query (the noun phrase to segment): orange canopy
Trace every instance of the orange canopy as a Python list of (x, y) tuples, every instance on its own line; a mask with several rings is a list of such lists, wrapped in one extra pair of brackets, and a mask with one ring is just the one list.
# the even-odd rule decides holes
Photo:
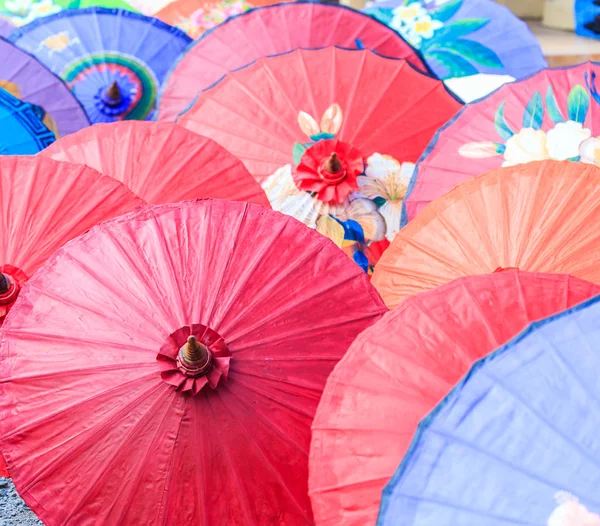
[(490, 273), (500, 268), (516, 268), (529, 271), (570, 274), (595, 283), (600, 283), (600, 177), (600, 167), (565, 161), (542, 161), (498, 169), (484, 175), (464, 182), (442, 197), (430, 203), (417, 217), (398, 233), (376, 266), (372, 280), (389, 308), (395, 308), (410, 296), (436, 287), (461, 276)]

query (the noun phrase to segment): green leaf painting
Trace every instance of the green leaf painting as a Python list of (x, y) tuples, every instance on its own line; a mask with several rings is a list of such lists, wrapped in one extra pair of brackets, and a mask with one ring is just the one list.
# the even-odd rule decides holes
[(523, 128), (532, 128), (537, 130), (541, 129), (544, 117), (543, 99), (540, 93), (536, 92), (532, 96), (525, 109), (522, 124)]
[(450, 0), (437, 9), (431, 13), (431, 18), (442, 22), (446, 22), (456, 14), (462, 5), (463, 0)]
[(507, 124), (505, 119), (504, 112), (505, 103), (503, 102), (499, 107), (496, 112), (494, 122), (496, 129), (498, 133), (505, 141), (512, 137), (514, 133)]
[(428, 42), (422, 46), (422, 50), (432, 43), (439, 43), (443, 41), (447, 41), (449, 46), (451, 46), (450, 42), (479, 30), (486, 25), (489, 21), (488, 19), (465, 19), (462, 20), (451, 22), (435, 32), (434, 37), (425, 42)]
[(464, 39), (458, 39), (453, 41), (450, 46), (444, 42), (435, 42), (427, 49), (446, 49), (459, 54), (464, 58), (470, 61), (489, 68), (502, 68), (503, 65), (500, 59), (492, 50), (477, 42)]
[(547, 90), (546, 97), (546, 105), (548, 114), (551, 119), (555, 124), (566, 121), (559, 107), (553, 90), (552, 85), (549, 85)]
[(448, 73), (442, 77), (442, 80), (449, 78), (473, 75), (478, 73), (476, 67), (466, 60), (459, 54), (447, 49), (433, 49), (426, 52), (425, 55), (426, 59), (434, 60), (438, 62), (448, 70)]
[(301, 158), (307, 149), (308, 148), (304, 145), (300, 143), (295, 143), (293, 147), (293, 159), (295, 166), (299, 166)]
[(589, 107), (590, 101), (590, 95), (582, 85), (576, 85), (571, 90), (568, 96), (567, 105), (568, 103), (568, 114), (569, 120), (575, 121), (583, 124), (585, 121)]

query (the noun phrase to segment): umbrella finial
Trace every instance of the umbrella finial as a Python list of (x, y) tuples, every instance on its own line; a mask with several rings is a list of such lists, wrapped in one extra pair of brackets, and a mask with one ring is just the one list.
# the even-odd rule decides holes
[(336, 153), (332, 153), (328, 160), (325, 162), (324, 168), (329, 172), (333, 174), (337, 174), (342, 170), (343, 166)]
[(195, 336), (191, 335), (187, 338), (187, 342), (180, 348), (180, 359), (186, 365), (193, 368), (199, 374), (205, 374), (209, 367), (211, 362), (211, 353), (205, 345), (199, 342)]
[(9, 281), (3, 273), (0, 273), (0, 295), (6, 294), (9, 291), (10, 287), (10, 283)]
[(120, 102), (121, 98), (121, 94), (120, 89), (117, 82), (115, 81), (114, 81), (107, 90), (106, 94), (110, 99), (115, 101), (119, 100)]

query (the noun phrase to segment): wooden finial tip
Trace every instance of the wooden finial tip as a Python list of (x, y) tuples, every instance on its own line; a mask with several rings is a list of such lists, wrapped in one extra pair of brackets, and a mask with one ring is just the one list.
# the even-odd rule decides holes
[(185, 362), (191, 365), (202, 363), (206, 362), (208, 358), (209, 354), (207, 347), (199, 342), (198, 341), (195, 336), (191, 335), (187, 338), (187, 342), (183, 347), (181, 356)]
[(332, 153), (332, 154), (325, 164), (325, 169), (329, 172), (334, 174), (340, 172), (342, 169), (342, 164), (338, 157), (336, 153)]
[(111, 99), (116, 100), (120, 99), (121, 95), (120, 89), (116, 81), (114, 81), (110, 86), (107, 91), (107, 96)]

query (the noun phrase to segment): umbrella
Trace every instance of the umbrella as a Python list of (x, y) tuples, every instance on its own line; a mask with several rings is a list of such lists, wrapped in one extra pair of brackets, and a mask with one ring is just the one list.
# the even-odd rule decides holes
[(442, 82), (421, 74), (403, 60), (387, 59), (367, 50), (345, 50), (332, 47), (320, 50), (299, 50), (274, 57), (264, 58), (241, 70), (229, 74), (213, 88), (202, 93), (192, 108), (179, 119), (178, 123), (195, 132), (212, 138), (242, 160), (254, 177), (262, 183), (273, 208), (293, 216), (331, 238), (346, 250), (367, 271), (377, 262), (372, 256), (381, 252), (372, 243), (388, 243), (399, 229), (403, 198), (416, 161), (437, 129), (459, 109), (460, 105), (447, 91)]
[(600, 67), (592, 62), (574, 67), (545, 70), (525, 80), (506, 85), (485, 99), (467, 106), (436, 135), (419, 162), (405, 203), (407, 211), (403, 221), (411, 220), (431, 201), (444, 194), (457, 184), (471, 177), (485, 173), (495, 168), (544, 159), (569, 160), (600, 165), (600, 113), (594, 108), (600, 104), (600, 96), (596, 89), (596, 77), (600, 72)]
[(212, 140), (202, 137), (175, 124), (133, 121), (125, 121), (107, 124), (97, 124), (56, 142), (41, 154), (57, 160), (85, 164), (120, 181), (149, 203), (166, 203), (201, 197), (206, 197), (248, 201), (270, 207), (266, 194), (240, 161)]
[(269, 5), (276, 2), (268, 0), (254, 0), (250, 2), (246, 0), (222, 0), (218, 1), (194, 0), (174, 0), (158, 11), (155, 16), (167, 23), (183, 30), (192, 38), (196, 39), (206, 31), (215, 27), (230, 17), (257, 6)]
[(14, 27), (9, 21), (1, 17), (0, 18), (0, 37), (5, 37), (7, 36), (13, 31)]
[[(447, 1), (425, 0), (383, 0), (369, 3), (364, 11), (380, 20), (399, 32), (409, 43), (422, 52), (424, 58), (436, 74), (443, 79), (469, 77), (468, 84), (479, 83), (490, 85), (488, 93), (496, 87), (486, 75), (505, 75), (519, 79), (537, 72), (547, 66), (540, 44), (530, 31), (526, 23), (517, 18), (509, 9), (491, 0), (453, 0)], [(457, 94), (462, 97), (462, 86), (458, 85)]]
[[(0, 327), (28, 278), (38, 269), (53, 252), (67, 241), (80, 234), (99, 222), (132, 210), (145, 203), (124, 186), (111, 178), (104, 177), (93, 169), (68, 163), (61, 163), (41, 157), (0, 156), (0, 197), (1, 201), (0, 230), (5, 233), (0, 239)], [(7, 475), (2, 457), (0, 457), (0, 476)]]
[(600, 366), (600, 296), (563, 313), (534, 324), (499, 350), (478, 362), (458, 385), (420, 425), (408, 453), (384, 492), (378, 524), (416, 526), (527, 524), (554, 526), (597, 526), (600, 522), (600, 504), (597, 491), (600, 472), (596, 459), (600, 453), (598, 401), (600, 394), (597, 372)]
[(511, 270), (493, 274), (464, 277), (408, 299), (404, 304), (361, 333), (329, 377), (314, 420), (309, 467), (309, 486), (316, 525), (362, 525), (374, 523), (378, 513), (381, 492), (406, 452), (418, 424), (462, 377), (473, 363), (505, 343), (534, 321), (548, 317), (600, 293), (600, 286), (565, 275), (539, 274)]
[(189, 106), (198, 93), (216, 83), (227, 73), (248, 65), (262, 57), (290, 52), (298, 48), (322, 48), (333, 46), (371, 49), (387, 57), (403, 58), (422, 70), (426, 68), (418, 53), (394, 31), (372, 18), (346, 7), (332, 4), (299, 1), (258, 8), (234, 17), (203, 35), (189, 47), (187, 51), (173, 67), (161, 91), (159, 109), (159, 120), (172, 120)]
[(168, 69), (190, 41), (186, 34), (158, 20), (124, 10), (97, 8), (87, 8), (67, 11), (37, 20), (13, 32), (10, 38), (17, 46), (31, 54), (64, 80), (83, 105), (91, 122), (111, 122), (124, 119), (139, 120), (151, 119), (154, 113), (157, 91)]
[(89, 121), (83, 108), (60, 78), (45, 67), (32, 56), (5, 40), (0, 39), (0, 62), (2, 66), (0, 74), (0, 86), (17, 98), (29, 103), (40, 107), (44, 115), (43, 122), (58, 137), (69, 134), (89, 126)]
[(570, 274), (600, 285), (600, 230), (596, 227), (600, 222), (600, 168), (566, 161), (544, 161), (502, 168), (463, 183), (444, 196), (432, 202), (417, 218), (402, 229), (381, 258), (375, 270), (373, 281), (389, 308), (396, 307), (409, 296), (436, 287), (461, 276), (490, 273), (499, 268), (517, 268), (528, 271)]
[(43, 123), (38, 109), (19, 100), (4, 89), (0, 88), (0, 155), (20, 155), (35, 154), (50, 144), (55, 140), (55, 136)]
[(386, 309), (367, 277), (326, 239), (291, 218), (254, 204), (215, 200), (199, 200), (167, 205), (155, 205), (98, 226), (59, 250), (29, 282), (5, 323), (0, 354), (0, 444), (17, 488), (26, 502), (48, 526), (70, 521), (76, 524), (311, 524), (312, 518), (307, 491), (310, 426), (326, 378), (357, 334), (379, 318)]

